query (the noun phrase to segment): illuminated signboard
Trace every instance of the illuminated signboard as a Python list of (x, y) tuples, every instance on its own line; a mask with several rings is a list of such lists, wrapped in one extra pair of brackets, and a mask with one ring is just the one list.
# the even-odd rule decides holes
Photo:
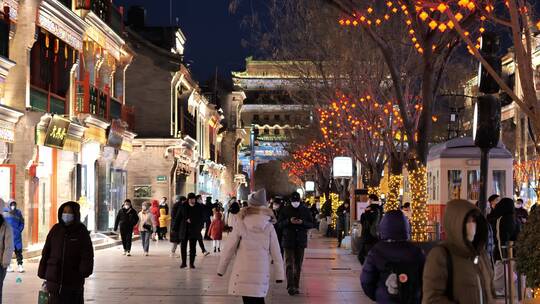
[(61, 149), (64, 147), (66, 140), (70, 124), (69, 120), (57, 115), (54, 115), (49, 124), (46, 134), (44, 145), (45, 146)]
[(352, 158), (348, 157), (335, 157), (333, 163), (333, 176), (337, 178), (337, 177), (348, 178), (352, 177), (353, 173), (353, 169)]

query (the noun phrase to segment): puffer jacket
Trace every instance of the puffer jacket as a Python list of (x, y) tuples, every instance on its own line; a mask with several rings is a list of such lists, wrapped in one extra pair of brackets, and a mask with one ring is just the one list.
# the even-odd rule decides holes
[(159, 226), (160, 228), (164, 228), (167, 227), (171, 218), (171, 217), (169, 214), (169, 210), (168, 206), (160, 206), (159, 211), (160, 214), (159, 219)]
[(380, 222), (380, 232), (381, 240), (370, 251), (363, 266), (361, 276), (361, 284), (365, 293), (369, 298), (378, 303), (400, 303), (399, 299), (390, 295), (386, 283), (389, 274), (387, 268), (390, 263), (410, 265), (411, 273), (414, 272), (417, 276), (419, 288), (413, 303), (420, 303), (421, 299), (421, 284), (423, 269), (425, 258), (420, 248), (408, 241), (410, 234), (410, 228), (408, 220), (404, 214), (398, 210), (394, 210), (387, 213)]
[(127, 209), (123, 208), (121, 209), (120, 209), (115, 220), (114, 228), (115, 232), (119, 226), (121, 231), (131, 231), (137, 223), (139, 219), (136, 210), (132, 208)]
[(501, 260), (501, 251), (503, 251), (502, 246), (506, 246), (509, 241), (517, 241), (518, 229), (517, 220), (515, 214), (515, 208), (513, 200), (509, 198), (503, 198), (497, 204), (494, 209), (490, 214), (488, 218), (489, 223), (493, 232), (493, 239), (494, 247), (493, 256), (495, 262)]
[[(310, 210), (305, 205), (301, 204), (298, 208), (295, 208), (291, 205), (284, 207), (280, 213), (278, 223), (279, 226), (282, 230), (282, 248), (307, 248), (308, 235), (307, 233), (309, 229), (313, 228), (313, 219)], [(290, 220), (294, 217), (302, 220), (303, 224), (293, 224)]]
[[(494, 303), (493, 273), (490, 261), (486, 252), (485, 246), (487, 239), (487, 222), (478, 209), (468, 201), (462, 200), (451, 200), (447, 205), (444, 217), (444, 229), (447, 235), (447, 240), (440, 245), (432, 249), (428, 255), (424, 269), (423, 282), (423, 304), (442, 304), (449, 303), (472, 304), (490, 304)], [(475, 239), (472, 243), (467, 241), (464, 233), (466, 220), (470, 214), (477, 214), (476, 218), (477, 224)], [(449, 251), (452, 261), (452, 300), (448, 295), (447, 287), (448, 271), (448, 257), (445, 248)]]
[[(79, 290), (83, 288), (85, 279), (93, 273), (94, 259), (94, 254), (93, 247), (89, 233), (85, 225), (80, 222), (80, 208), (78, 203), (74, 202), (67, 202), (60, 206), (58, 213), (58, 223), (53, 226), (48, 235), (43, 249), (38, 271), (39, 278), (45, 280), (47, 287), (50, 292), (57, 292), (61, 289), (68, 290)], [(67, 204), (71, 207), (75, 215), (75, 219), (73, 223), (69, 225), (65, 224), (62, 219), (62, 211)]]
[(22, 250), (23, 248), (22, 235), (25, 225), (24, 219), (21, 210), (18, 209), (12, 210), (9, 208), (4, 208), (4, 218), (6, 222), (10, 225), (12, 229), (14, 246), (15, 250)]
[[(139, 220), (138, 225), (138, 231), (156, 232), (158, 223), (154, 215), (151, 211), (140, 211), (138, 215)], [(146, 229), (144, 227), (145, 223), (146, 225), (150, 225), (152, 226), (152, 230)]]
[(9, 224), (4, 219), (0, 214), (0, 241), (0, 250), (1, 266), (6, 269), (10, 264), (14, 250), (12, 230)]
[(225, 274), (228, 266), (233, 258), (235, 257), (233, 266), (230, 278), (228, 291), (230, 295), (256, 297), (265, 297), (268, 291), (271, 277), (271, 262), (273, 261), (274, 278), (277, 282), (285, 280), (283, 262), (277, 237), (272, 222), (273, 215), (272, 210), (265, 207), (249, 207), (242, 209), (239, 215), (237, 224), (226, 241), (224, 250), (221, 256), (217, 272), (221, 275)]

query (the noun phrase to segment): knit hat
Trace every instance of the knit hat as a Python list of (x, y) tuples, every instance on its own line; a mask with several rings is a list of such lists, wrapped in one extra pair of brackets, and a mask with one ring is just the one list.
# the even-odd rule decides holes
[(296, 192), (294, 192), (291, 194), (291, 198), (290, 198), (292, 202), (297, 202), (301, 201), (301, 198), (299, 193), (295, 191)]
[(266, 193), (265, 189), (262, 189), (250, 194), (248, 198), (248, 204), (252, 206), (264, 206), (267, 204), (266, 197)]

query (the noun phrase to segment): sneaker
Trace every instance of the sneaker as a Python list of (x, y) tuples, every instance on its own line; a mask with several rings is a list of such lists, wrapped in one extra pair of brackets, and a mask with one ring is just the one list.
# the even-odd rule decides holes
[(289, 290), (288, 288), (288, 293), (291, 297), (292, 296), (296, 295), (295, 289), (294, 288), (290, 288)]
[(7, 269), (7, 272), (14, 272), (14, 270), (12, 266), (10, 264)]
[(206, 256), (211, 255), (209, 254), (211, 253), (207, 251), (203, 253), (205, 257)]
[(172, 253), (172, 251), (169, 255), (169, 257), (174, 258), (175, 257), (175, 253)]
[(131, 256), (130, 252), (128, 251), (126, 254), (126, 256)]
[(195, 269), (196, 267), (192, 264), (191, 266), (190, 264), (190, 269)]
[(124, 250), (123, 255), (127, 255), (127, 251), (125, 251)]
[(217, 248), (215, 246), (214, 248), (214, 253), (218, 252), (217, 251)]
[(221, 248), (218, 248), (218, 252), (221, 252), (220, 249)]
[(145, 256), (149, 256), (149, 253), (147, 252), (144, 253)]
[(24, 273), (25, 271), (23, 265), (18, 265), (18, 272), (20, 273)]
[(188, 266), (185, 264), (181, 264), (180, 267), (182, 269), (186, 268)]
[(297, 295), (300, 293), (298, 288), (295, 288), (294, 290), (294, 294)]

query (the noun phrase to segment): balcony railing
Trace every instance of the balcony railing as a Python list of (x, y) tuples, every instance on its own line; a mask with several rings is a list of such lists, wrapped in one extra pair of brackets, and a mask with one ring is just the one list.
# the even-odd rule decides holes
[(102, 90), (89, 83), (88, 74), (83, 81), (79, 81), (77, 85), (77, 94), (75, 102), (75, 114), (91, 114), (108, 121), (115, 119), (121, 119), (128, 123), (130, 128), (133, 128), (134, 116), (134, 108), (122, 104), (122, 102), (116, 98), (110, 95), (110, 89), (106, 86), (104, 90)]

